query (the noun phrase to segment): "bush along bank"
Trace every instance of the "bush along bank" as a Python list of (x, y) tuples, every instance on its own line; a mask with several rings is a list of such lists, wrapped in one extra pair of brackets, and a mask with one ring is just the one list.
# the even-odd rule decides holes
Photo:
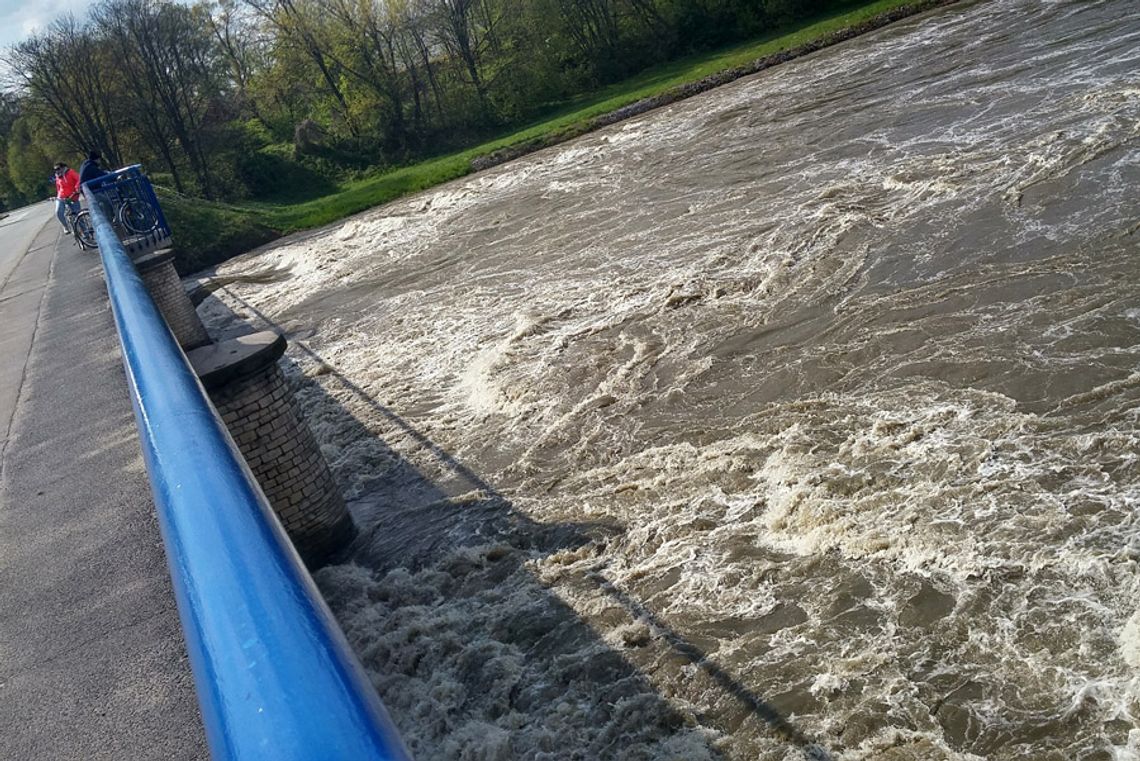
[(258, 220), (259, 215), (248, 210), (178, 195), (167, 189), (155, 188), (173, 234), (172, 245), (175, 267), (179, 274), (185, 276), (226, 260), (280, 237), (281, 232)]
[(757, 59), (749, 63), (724, 70), (692, 82), (672, 87), (662, 93), (648, 97), (572, 126), (515, 145), (511, 145), (472, 159), (471, 166), (474, 171), (483, 170), (538, 150), (564, 142), (573, 138), (691, 97), (736, 80), (884, 27), (905, 18), (955, 3), (961, 0), (922, 0), (886, 11), (856, 24), (833, 31), (817, 39)]

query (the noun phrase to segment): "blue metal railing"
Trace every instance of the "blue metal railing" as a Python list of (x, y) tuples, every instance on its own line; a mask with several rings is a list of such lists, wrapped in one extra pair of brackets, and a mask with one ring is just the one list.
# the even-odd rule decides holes
[(410, 757), (361, 667), (148, 293), (105, 214), (85, 186), (122, 349), (123, 359), (211, 754), (216, 759), (302, 760), (365, 759), (408, 761)]

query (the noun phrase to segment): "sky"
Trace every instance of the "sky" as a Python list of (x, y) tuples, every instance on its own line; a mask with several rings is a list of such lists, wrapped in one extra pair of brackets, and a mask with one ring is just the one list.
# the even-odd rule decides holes
[(85, 16), (87, 8), (91, 5), (90, 0), (0, 0), (0, 47), (5, 49), (25, 38), (38, 28), (46, 27), (53, 20), (69, 12), (81, 18)]

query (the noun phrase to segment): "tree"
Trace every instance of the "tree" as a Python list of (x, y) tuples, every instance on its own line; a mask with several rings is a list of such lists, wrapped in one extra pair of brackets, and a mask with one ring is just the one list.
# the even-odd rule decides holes
[(462, 64), (470, 83), (476, 91), (483, 116), (489, 115), (487, 88), (480, 71), (480, 40), (477, 30), (472, 24), (472, 13), (477, 0), (432, 0), (432, 15), (435, 21), (434, 28), (436, 40), (455, 58)]
[(93, 20), (106, 34), (117, 55), (133, 94), (134, 110), (152, 108), (153, 112), (142, 116), (141, 126), (152, 148), (161, 156), (174, 175), (176, 184), (181, 187), (170, 145), (171, 138), (179, 146), (205, 198), (213, 197), (214, 189), (205, 146), (209, 111), (221, 93), (220, 58), (215, 48), (216, 43), (202, 17), (204, 12), (171, 3), (148, 0), (107, 0), (93, 10)]
[(11, 136), (15, 125), (21, 113), (21, 105), (19, 99), (12, 93), (0, 92), (0, 199), (4, 208), (13, 208), (27, 203), (28, 197), (16, 187), (12, 180), (8, 159), (8, 148), (11, 142)]
[(265, 41), (248, 18), (244, 16), (236, 0), (218, 0), (205, 15), (206, 22), (217, 43), (217, 50), (223, 58), (230, 82), (238, 100), (239, 108), (250, 108), (254, 117), (260, 117), (256, 104), (250, 93), (251, 82), (265, 69)]
[(79, 26), (74, 16), (68, 15), (54, 22), (45, 33), (31, 37), (15, 46), (6, 58), (6, 62), (29, 94), (29, 109), (41, 113), (40, 124), (51, 133), (51, 137), (67, 145), (78, 153), (99, 148), (112, 163), (120, 157), (120, 132), (115, 114), (118, 101), (111, 87), (114, 80), (104, 75), (115, 69), (107, 51), (89, 31)]
[(358, 135), (358, 131), (352, 119), (346, 98), (340, 82), (341, 69), (328, 53), (328, 45), (320, 36), (321, 27), (311, 4), (307, 5), (290, 0), (243, 0), (247, 6), (254, 10), (277, 31), (279, 40), (292, 45), (304, 53), (317, 69), (328, 92), (335, 100), (347, 128), (352, 135)]
[(56, 160), (47, 155), (35, 138), (35, 132), (28, 117), (22, 116), (15, 120), (7, 144), (6, 156), (9, 175), (14, 188), (25, 198), (30, 199), (42, 198), (54, 192), (54, 187), (51, 183), (51, 173)]
[(397, 39), (399, 32), (387, 7), (370, 0), (324, 0), (318, 5), (329, 14), (331, 30), (336, 33), (329, 53), (340, 68), (362, 85), (377, 99), (382, 107), (376, 110), (379, 116), (376, 126), (389, 149), (400, 150), (406, 145), (407, 135), (404, 116), (405, 102), (403, 76), (397, 54)]

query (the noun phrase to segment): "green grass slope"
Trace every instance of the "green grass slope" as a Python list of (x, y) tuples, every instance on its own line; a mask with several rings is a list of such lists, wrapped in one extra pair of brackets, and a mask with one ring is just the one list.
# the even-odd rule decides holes
[(190, 273), (224, 260), (281, 235), (325, 225), (408, 194), (413, 193), (566, 140), (639, 113), (670, 103), (926, 10), (949, 4), (955, 0), (878, 0), (720, 51), (687, 58), (650, 69), (625, 81), (559, 105), (541, 120), (470, 149), (341, 184), (332, 192), (315, 199), (293, 202), (248, 202), (240, 204), (220, 204), (159, 193), (174, 234), (178, 271)]

